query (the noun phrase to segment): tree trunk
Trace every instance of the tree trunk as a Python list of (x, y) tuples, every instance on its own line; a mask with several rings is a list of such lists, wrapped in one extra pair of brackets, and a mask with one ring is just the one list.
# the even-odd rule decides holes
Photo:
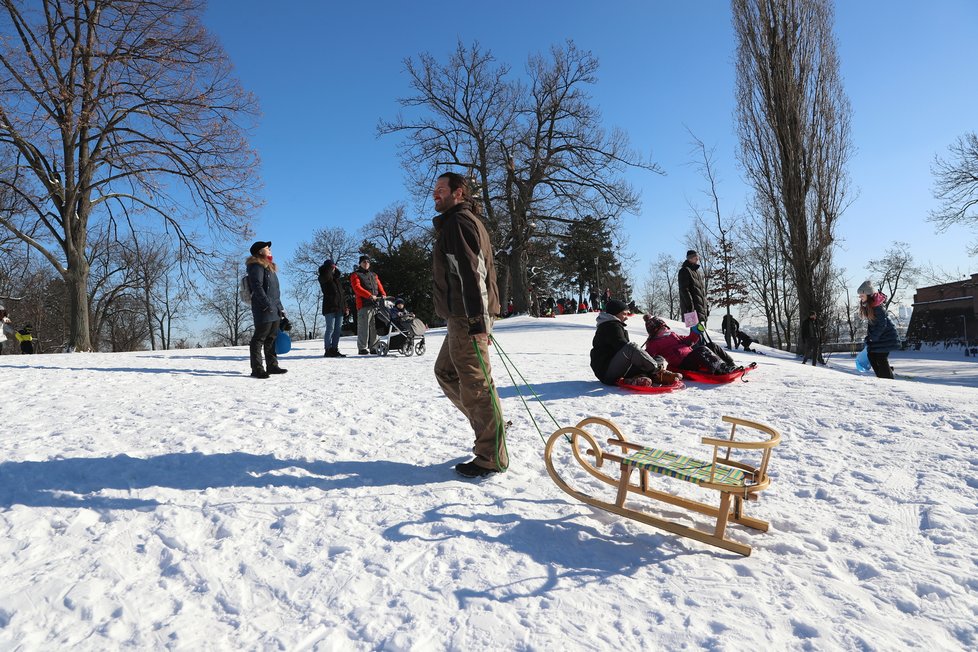
[(88, 293), (89, 265), (84, 255), (72, 255), (68, 262), (68, 271), (65, 278), (69, 307), (69, 329), (68, 350), (88, 352), (93, 350), (90, 327), (89, 298)]
[(530, 313), (529, 284), (527, 273), (527, 261), (528, 257), (525, 246), (521, 243), (514, 243), (512, 252), (509, 258), (509, 273), (512, 298), (514, 305), (514, 312), (519, 313)]

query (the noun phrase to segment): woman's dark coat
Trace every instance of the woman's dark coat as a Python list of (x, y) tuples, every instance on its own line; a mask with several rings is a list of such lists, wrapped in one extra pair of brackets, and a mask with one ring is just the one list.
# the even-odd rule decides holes
[(343, 312), (347, 305), (345, 293), (342, 284), (341, 275), (338, 269), (334, 266), (328, 268), (325, 266), (320, 266), (318, 278), (323, 295), (322, 312), (323, 316), (334, 314), (338, 312)]

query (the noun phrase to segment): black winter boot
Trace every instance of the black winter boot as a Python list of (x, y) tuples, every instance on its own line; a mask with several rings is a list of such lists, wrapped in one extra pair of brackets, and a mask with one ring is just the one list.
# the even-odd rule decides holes
[(261, 342), (254, 342), (250, 344), (250, 350), (251, 376), (264, 379), (269, 377), (269, 375), (265, 370), (262, 362), (261, 353)]
[(287, 370), (279, 367), (275, 350), (275, 346), (274, 339), (264, 341), (264, 355), (268, 374), (283, 374), (287, 372)]

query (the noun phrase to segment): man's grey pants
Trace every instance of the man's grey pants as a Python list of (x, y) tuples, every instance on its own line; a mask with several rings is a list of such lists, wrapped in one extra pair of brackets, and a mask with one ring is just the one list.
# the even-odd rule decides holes
[(359, 309), (357, 314), (358, 348), (359, 351), (372, 349), (377, 345), (378, 338), (375, 321), (377, 306), (365, 306)]

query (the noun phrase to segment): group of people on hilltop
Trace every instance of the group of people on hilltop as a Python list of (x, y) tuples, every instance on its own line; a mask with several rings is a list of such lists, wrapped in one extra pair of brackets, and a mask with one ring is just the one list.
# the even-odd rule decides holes
[(19, 345), (20, 350), (22, 354), (34, 354), (33, 331), (31, 324), (27, 323), (20, 330), (15, 329), (6, 309), (3, 305), (0, 305), (0, 353), (2, 355), (4, 343), (10, 341), (16, 341)]
[[(467, 419), (474, 432), (473, 460), (455, 465), (457, 474), (476, 479), (507, 470), (509, 463), (503, 414), (492, 377), (488, 348), (494, 318), (501, 313), (491, 241), (463, 176), (448, 171), (437, 178), (432, 194), (437, 215), (433, 218), (435, 239), (432, 256), (434, 314), (447, 322), (447, 334), (434, 364), (434, 374), (444, 394)], [(286, 318), (270, 241), (259, 241), (252, 244), (246, 266), (255, 331), (250, 343), (251, 376), (262, 379), (288, 371), (279, 365), (274, 345), (282, 320)], [(376, 353), (378, 338), (375, 316), (387, 294), (379, 277), (370, 268), (370, 257), (363, 255), (350, 279), (357, 315), (358, 354)], [(323, 294), (322, 314), (327, 317), (324, 335), (325, 357), (346, 357), (337, 349), (344, 316), (349, 312), (341, 276), (333, 260), (325, 260), (319, 269), (319, 281)], [(389, 313), (392, 321), (411, 318), (402, 299), (396, 299)]]

